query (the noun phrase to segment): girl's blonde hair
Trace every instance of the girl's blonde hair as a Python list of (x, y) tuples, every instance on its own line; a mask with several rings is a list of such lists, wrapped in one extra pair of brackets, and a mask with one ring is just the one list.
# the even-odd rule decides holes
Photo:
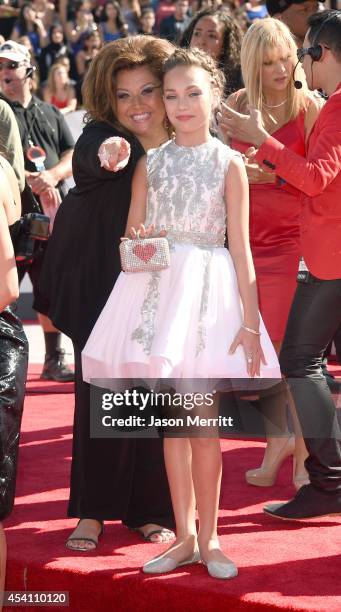
[[(289, 28), (282, 22), (273, 18), (267, 18), (257, 21), (249, 28), (244, 37), (241, 50), (241, 62), (242, 74), (250, 106), (260, 110), (265, 117), (269, 112), (264, 103), (264, 99), (262, 79), (262, 69), (265, 53), (278, 52), (283, 48), (284, 52), (290, 54), (292, 62), (292, 72), (297, 62), (296, 55), (297, 47)], [(293, 78), (290, 78), (287, 88), (287, 101), (285, 107), (286, 112), (285, 121), (289, 121), (296, 118), (301, 111), (306, 109), (310, 95), (307, 86), (304, 72), (300, 64), (296, 67), (295, 79), (302, 82), (302, 89), (295, 89)]]
[(220, 103), (224, 94), (225, 78), (224, 74), (218, 67), (214, 59), (205, 52), (196, 48), (181, 48), (175, 50), (173, 54), (165, 61), (163, 68), (164, 75), (171, 70), (179, 66), (196, 66), (201, 68), (207, 72), (210, 76), (212, 88), (215, 92), (217, 96), (216, 108), (220, 106)]

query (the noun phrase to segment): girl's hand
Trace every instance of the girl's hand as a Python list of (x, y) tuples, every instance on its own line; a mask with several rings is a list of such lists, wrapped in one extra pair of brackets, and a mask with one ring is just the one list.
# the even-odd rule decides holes
[(124, 168), (128, 163), (130, 156), (130, 145), (124, 138), (118, 137), (112, 137), (105, 140), (100, 146), (98, 152), (98, 156), (102, 167), (109, 171), (116, 172)]
[(229, 349), (229, 354), (234, 354), (238, 346), (242, 345), (245, 355), (248, 375), (253, 378), (255, 376), (260, 376), (260, 363), (266, 364), (266, 362), (260, 341), (260, 336), (247, 331), (242, 327), (237, 334)]
[(157, 234), (155, 236), (155, 225), (153, 224), (146, 228), (144, 224), (141, 223), (138, 228), (131, 227), (129, 231), (129, 238), (121, 238), (121, 240), (128, 239), (146, 238), (157, 237), (163, 237), (167, 234), (166, 230), (162, 230)]

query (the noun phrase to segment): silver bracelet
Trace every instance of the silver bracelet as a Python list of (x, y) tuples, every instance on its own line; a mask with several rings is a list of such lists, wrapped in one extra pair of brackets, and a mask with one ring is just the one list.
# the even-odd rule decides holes
[(255, 330), (246, 326), (247, 325), (242, 324), (241, 327), (247, 331), (255, 335), (261, 336), (261, 332)]

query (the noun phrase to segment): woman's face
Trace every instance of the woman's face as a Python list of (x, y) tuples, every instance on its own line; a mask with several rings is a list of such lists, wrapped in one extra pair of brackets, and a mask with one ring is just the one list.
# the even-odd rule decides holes
[(262, 86), (264, 91), (268, 90), (275, 91), (285, 91), (292, 77), (293, 65), (293, 58), (289, 49), (284, 47), (284, 45), (276, 49), (272, 49), (264, 52), (261, 70)]
[(59, 68), (55, 70), (54, 75), (54, 80), (56, 85), (61, 84), (65, 84), (68, 80), (68, 76), (66, 68), (64, 66), (60, 66)]
[(111, 4), (106, 5), (105, 12), (108, 19), (116, 19), (117, 17), (117, 10), (114, 4), (110, 3)]
[(57, 28), (52, 31), (51, 39), (53, 43), (60, 44), (63, 42), (63, 31), (60, 29)]
[(147, 66), (142, 66), (129, 70), (123, 69), (118, 72), (116, 76), (116, 116), (121, 125), (137, 136), (152, 136), (155, 131), (158, 130), (163, 123), (165, 118), (165, 110), (162, 98), (160, 83)]
[(200, 18), (196, 25), (193, 32), (190, 43), (190, 47), (195, 47), (204, 51), (210, 55), (213, 59), (217, 60), (221, 53), (223, 43), (224, 29), (224, 25), (218, 21), (215, 17), (208, 16)]
[(26, 6), (23, 11), (23, 16), (26, 21), (34, 21), (36, 18), (36, 14), (35, 10), (31, 7), (30, 6)]

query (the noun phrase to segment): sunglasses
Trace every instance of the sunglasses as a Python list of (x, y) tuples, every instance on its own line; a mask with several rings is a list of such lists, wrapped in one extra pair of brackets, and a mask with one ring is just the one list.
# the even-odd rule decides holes
[[(322, 53), (322, 49), (320, 44), (306, 48), (298, 48), (297, 51), (297, 58), (300, 63), (302, 63), (304, 59), (305, 56), (308, 55), (315, 61), (316, 61), (321, 58)], [(323, 45), (324, 48), (330, 50), (330, 48), (325, 45)]]
[(17, 69), (20, 65), (20, 64), (21, 63), (12, 61), (13, 62), (8, 62), (4, 63), (0, 62), (0, 71), (4, 69), (13, 70)]

